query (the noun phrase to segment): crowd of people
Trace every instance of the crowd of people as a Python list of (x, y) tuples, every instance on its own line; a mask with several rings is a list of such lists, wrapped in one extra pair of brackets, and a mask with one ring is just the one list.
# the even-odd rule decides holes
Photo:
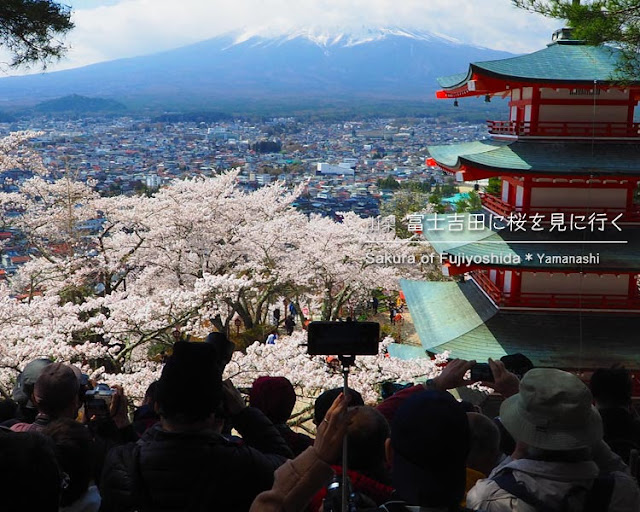
[[(458, 400), (448, 391), (471, 383), (464, 377), (476, 362), (452, 359), (435, 379), (400, 388), (380, 403), (366, 405), (357, 390), (330, 389), (319, 395), (313, 405), (315, 439), (288, 426), (296, 405), (296, 393), (288, 379), (278, 376), (258, 377), (245, 398), (222, 374), (234, 348), (223, 335), (211, 334), (205, 343), (176, 342), (158, 381), (150, 385), (142, 405), (130, 416), (122, 388), (97, 388), (74, 366), (37, 358), (20, 373), (12, 399), (0, 403), (1, 482), (6, 485), (1, 510), (100, 512), (271, 511), (342, 511), (343, 498), (349, 510), (445, 512), (476, 510), (491, 512), (639, 512), (638, 457), (640, 446), (640, 421), (632, 410), (630, 373), (620, 368), (596, 370), (588, 386), (574, 375), (557, 369), (531, 368), (513, 374), (502, 361), (489, 361), (493, 381), (484, 383), (504, 397), (497, 418), (486, 415), (479, 406)], [(344, 438), (348, 448), (343, 461)]]

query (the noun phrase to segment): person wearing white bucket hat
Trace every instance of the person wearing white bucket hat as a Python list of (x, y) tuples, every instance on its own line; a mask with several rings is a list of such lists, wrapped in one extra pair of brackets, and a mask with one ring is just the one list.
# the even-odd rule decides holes
[(492, 512), (514, 511), (525, 512), (640, 511), (640, 491), (630, 475), (617, 471), (603, 476), (593, 457), (592, 448), (601, 446), (603, 433), (601, 416), (593, 405), (590, 390), (574, 375), (557, 369), (533, 369), (526, 374), (520, 383), (519, 392), (503, 401), (500, 410), (500, 421), (517, 442), (514, 454), (492, 472), (488, 479), (480, 480), (467, 494), (467, 507)]

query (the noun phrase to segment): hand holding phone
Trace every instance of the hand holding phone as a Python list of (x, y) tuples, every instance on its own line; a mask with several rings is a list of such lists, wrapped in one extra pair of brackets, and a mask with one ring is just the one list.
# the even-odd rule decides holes
[(477, 382), (494, 382), (494, 376), (491, 368), (488, 363), (476, 363), (471, 369), (471, 380)]

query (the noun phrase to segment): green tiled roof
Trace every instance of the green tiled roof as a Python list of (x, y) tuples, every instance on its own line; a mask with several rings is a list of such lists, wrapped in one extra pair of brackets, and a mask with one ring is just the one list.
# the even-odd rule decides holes
[[(427, 289), (424, 282), (419, 281), (401, 280), (401, 287), (412, 312), (412, 319), (418, 333), (429, 333), (424, 337), (420, 334), (424, 349), (429, 349), (451, 340), (481, 325), (497, 311), (495, 307), (477, 287), (449, 282), (431, 282)], [(421, 314), (417, 316), (413, 314), (413, 307), (420, 309)]]
[(619, 79), (616, 68), (619, 57), (619, 51), (611, 47), (587, 45), (576, 41), (562, 41), (551, 44), (546, 48), (533, 53), (505, 59), (472, 63), (467, 73), (461, 73), (437, 79), (442, 88), (454, 88), (462, 85), (471, 78), (474, 72), (499, 78), (518, 81), (579, 82), (611, 82)]
[(429, 357), (426, 352), (422, 347), (397, 343), (392, 343), (387, 346), (388, 352), (391, 356), (404, 360), (407, 360), (425, 358)]
[(593, 175), (621, 175), (640, 176), (640, 144), (628, 143), (619, 143), (535, 142), (482, 140), (474, 142), (442, 146), (428, 146), (431, 155), (439, 164), (451, 169), (457, 169), (464, 165), (501, 172), (521, 173), (534, 172), (556, 175), (588, 174)]
[(640, 368), (640, 318), (636, 316), (610, 316), (563, 314), (520, 313), (500, 312), (485, 324), (453, 340), (438, 347), (440, 351), (448, 350), (455, 357), (485, 360), (489, 357), (495, 358), (506, 354), (520, 352), (525, 354), (538, 366), (548, 366), (574, 368), (589, 368), (608, 367), (614, 364), (621, 364), (628, 368)]
[(438, 77), (437, 80), (440, 86), (444, 88), (450, 88), (465, 82), (470, 77), (469, 73), (459, 73), (451, 75), (444, 77)]
[[(470, 309), (480, 308), (476, 313), (479, 317), (486, 313), (486, 304), (476, 300), (476, 295), (469, 288), (477, 288), (473, 282), (458, 283), (452, 282), (443, 283), (402, 281), (402, 286), (413, 321), (425, 351), (434, 352), (450, 351), (452, 357), (485, 361), (488, 357), (497, 358), (510, 353), (521, 352), (528, 356), (537, 366), (550, 366), (570, 368), (587, 368), (606, 367), (618, 362), (629, 368), (640, 368), (640, 316), (625, 316), (586, 314), (519, 313), (496, 311), (482, 323), (474, 327), (472, 323), (467, 321)], [(421, 355), (413, 348), (407, 352), (395, 347), (394, 352), (403, 357)], [(440, 343), (434, 344), (434, 335), (438, 332), (450, 332), (451, 338), (442, 343), (443, 336), (439, 336)], [(453, 302), (449, 304), (445, 293), (440, 289), (444, 286), (459, 291), (452, 292)], [(460, 322), (461, 328), (440, 327), (440, 321), (450, 326)], [(472, 297), (466, 305), (461, 301), (461, 297)], [(439, 300), (423, 299), (422, 296)], [(466, 331), (455, 336), (457, 331)]]
[[(532, 223), (525, 224), (526, 231), (516, 230), (507, 226), (500, 230), (493, 230), (488, 227), (490, 219), (494, 225), (506, 225), (502, 222), (491, 218), (489, 212), (478, 212), (483, 214), (486, 226), (480, 230), (469, 230), (469, 214), (456, 214), (438, 215), (437, 230), (433, 230), (435, 226), (433, 214), (423, 220), (424, 236), (439, 254), (447, 253), (459, 257), (485, 258), (490, 261), (490, 267), (516, 267), (534, 269), (561, 269), (572, 268), (578, 270), (615, 271), (637, 270), (640, 265), (640, 229), (621, 225), (622, 231), (618, 231), (609, 223), (605, 223), (606, 231), (592, 230), (589, 226), (583, 231), (549, 231), (550, 225), (544, 226), (544, 231), (531, 231)], [(556, 262), (552, 263), (540, 262), (537, 254), (544, 254), (550, 256), (584, 256), (590, 253), (599, 254), (599, 262), (579, 264)], [(463, 227), (461, 231), (450, 231), (454, 225)], [(517, 256), (521, 259), (519, 263), (513, 263)], [(526, 255), (531, 253), (532, 259), (528, 261)], [(565, 243), (572, 240), (579, 243)], [(622, 241), (627, 243), (609, 243)]]

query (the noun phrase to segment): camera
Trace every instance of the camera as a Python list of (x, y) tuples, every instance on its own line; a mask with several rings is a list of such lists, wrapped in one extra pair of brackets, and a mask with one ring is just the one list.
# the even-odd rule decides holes
[(339, 322), (315, 321), (308, 324), (308, 355), (330, 355), (345, 356), (368, 355), (377, 355), (380, 335), (380, 325), (375, 322)]
[[(326, 489), (326, 495), (323, 501), (323, 506), (322, 510), (325, 512), (342, 512), (342, 489), (341, 476), (334, 476), (331, 482)], [(363, 509), (372, 510), (376, 508), (376, 504), (372, 499), (361, 493), (354, 491), (351, 481), (347, 478), (347, 512), (356, 512)]]
[(100, 400), (104, 401), (107, 405), (111, 404), (112, 399), (116, 392), (116, 390), (112, 389), (108, 384), (102, 383), (98, 383), (94, 389), (87, 390), (85, 393), (85, 400), (93, 399)]
[(100, 383), (93, 389), (86, 390), (84, 397), (85, 407), (85, 414), (88, 419), (95, 418), (97, 419), (109, 417), (110, 413), (110, 406), (116, 391), (104, 383)]

